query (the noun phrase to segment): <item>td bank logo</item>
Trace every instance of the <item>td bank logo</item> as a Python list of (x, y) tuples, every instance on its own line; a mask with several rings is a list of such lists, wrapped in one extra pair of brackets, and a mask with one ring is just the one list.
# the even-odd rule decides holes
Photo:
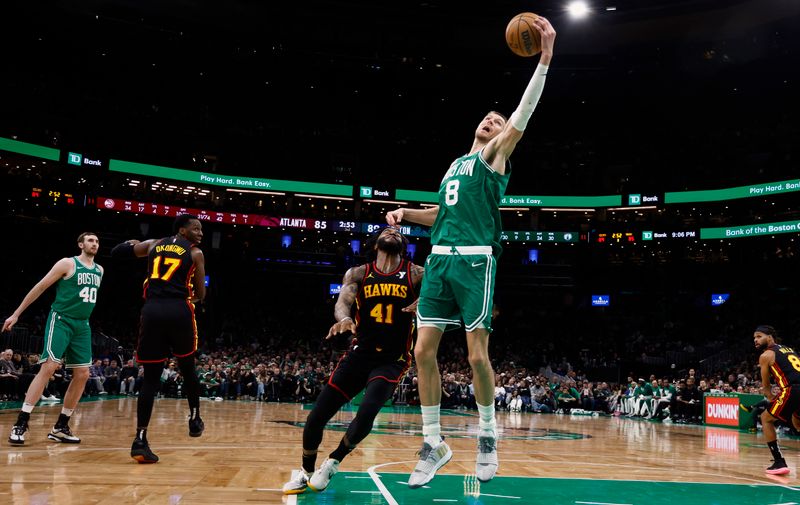
[(373, 191), (372, 187), (361, 186), (360, 189), (360, 197), (363, 198), (371, 198), (373, 193)]
[(644, 241), (648, 241), (653, 240), (653, 232), (651, 231), (643, 231), (642, 234), (642, 240)]
[(68, 161), (67, 159), (68, 164), (72, 165), (81, 166), (82, 164), (83, 159), (82, 154), (78, 153), (69, 152), (68, 155)]
[(629, 200), (628, 205), (632, 206), (641, 204), (641, 195), (639, 194), (629, 194)]

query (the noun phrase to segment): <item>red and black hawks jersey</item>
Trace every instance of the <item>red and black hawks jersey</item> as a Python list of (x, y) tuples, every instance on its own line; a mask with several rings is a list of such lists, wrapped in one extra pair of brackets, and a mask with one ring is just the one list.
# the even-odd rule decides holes
[(402, 361), (410, 363), (413, 344), (414, 318), (412, 313), (402, 312), (403, 308), (411, 304), (417, 297), (411, 279), (411, 262), (403, 260), (394, 272), (382, 273), (376, 268), (374, 263), (367, 264), (361, 286), (356, 298), (357, 351), (385, 356), (388, 361)]
[(145, 300), (166, 299), (190, 299), (193, 292), (193, 279), (195, 268), (191, 252), (192, 248), (197, 246), (184, 238), (177, 235), (160, 239), (148, 254), (148, 275), (144, 285), (144, 296)]
[(782, 389), (795, 385), (800, 385), (800, 359), (792, 348), (776, 344), (767, 348), (775, 353), (775, 363), (770, 367), (770, 371), (776, 382)]

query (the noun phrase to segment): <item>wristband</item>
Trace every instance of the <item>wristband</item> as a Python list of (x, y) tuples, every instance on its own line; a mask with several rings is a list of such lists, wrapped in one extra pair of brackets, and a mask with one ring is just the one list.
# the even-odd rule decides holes
[(114, 247), (111, 252), (112, 257), (135, 257), (134, 246), (128, 242), (123, 242)]

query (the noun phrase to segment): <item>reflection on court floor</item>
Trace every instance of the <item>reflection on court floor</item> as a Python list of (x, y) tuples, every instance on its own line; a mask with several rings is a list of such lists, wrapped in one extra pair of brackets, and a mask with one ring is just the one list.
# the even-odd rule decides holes
[(408, 474), (378, 472), (377, 477), (386, 489), (382, 492), (368, 473), (340, 472), (333, 479), (328, 489), (321, 493), (307, 492), (296, 497), (296, 504), (343, 505), (410, 504), (527, 505), (540, 504), (557, 505), (796, 505), (800, 504), (800, 488), (779, 485), (715, 484), (704, 483), (554, 478), (498, 477), (489, 483), (481, 484), (473, 476), (439, 475), (429, 485), (417, 490), (410, 490), (406, 484)]

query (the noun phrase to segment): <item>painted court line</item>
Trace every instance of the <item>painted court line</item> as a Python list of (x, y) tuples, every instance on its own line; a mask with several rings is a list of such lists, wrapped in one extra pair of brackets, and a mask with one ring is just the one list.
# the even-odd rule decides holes
[(376, 469), (386, 466), (410, 463), (415, 463), (415, 461), (402, 461), (400, 462), (393, 462), (376, 465), (368, 468), (368, 473), (386, 501), (387, 501), (388, 505), (399, 505), (397, 501), (393, 497), (386, 487), (380, 479), (376, 472)]
[(453, 499), (433, 499), (434, 502), (456, 502), (459, 500)]
[(345, 476), (345, 479), (371, 479), (371, 477), (367, 475), (368, 476), (351, 476), (347, 475), (349, 476)]
[(352, 490), (349, 492), (359, 494), (381, 494), (381, 492), (379, 491), (375, 491), (357, 490)]
[[(495, 494), (483, 493), (481, 491), (480, 496), (485, 496), (498, 498), (515, 499), (521, 499), (521, 497), (515, 496), (497, 495)], [(607, 504), (610, 505), (618, 505), (616, 504)], [(622, 505), (626, 505), (628, 504), (624, 504)]]
[(576, 504), (593, 505), (633, 505), (631, 504), (623, 504), (604, 502), (594, 502), (578, 501), (573, 502)]

